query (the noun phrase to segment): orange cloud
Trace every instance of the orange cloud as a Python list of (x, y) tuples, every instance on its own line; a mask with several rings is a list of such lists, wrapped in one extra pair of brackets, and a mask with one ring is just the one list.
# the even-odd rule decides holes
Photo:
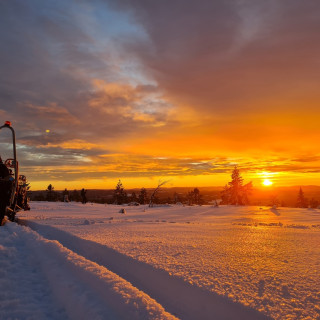
[[(186, 0), (183, 6), (170, 0), (133, 2), (122, 0), (111, 2), (106, 6), (94, 2), (90, 11), (83, 7), (71, 8), (68, 2), (41, 3), (36, 6), (29, 0), (22, 11), (15, 2), (5, 2), (0, 21), (0, 35), (4, 50), (0, 52), (3, 69), (0, 78), (3, 88), (0, 94), (1, 109), (0, 116), (13, 121), (16, 128), (21, 167), (33, 181), (63, 181), (76, 185), (85, 181), (90, 185), (114, 185), (109, 180), (123, 177), (139, 184), (145, 179), (150, 184), (161, 176), (173, 177), (177, 184), (219, 184), (228, 179), (230, 170), (236, 162), (247, 176), (255, 180), (260, 172), (277, 173), (277, 183), (314, 183), (319, 176), (320, 161), (316, 146), (320, 138), (318, 120), (320, 115), (319, 66), (320, 45), (318, 40), (319, 20), (316, 14), (320, 8), (319, 3), (293, 0), (275, 1), (205, 1), (201, 6), (194, 1)], [(0, 140), (2, 151), (8, 149), (5, 140)], [(32, 33), (32, 45), (25, 39), (29, 39)], [(66, 19), (60, 19), (62, 11)], [(7, 16), (6, 12), (16, 12)]]

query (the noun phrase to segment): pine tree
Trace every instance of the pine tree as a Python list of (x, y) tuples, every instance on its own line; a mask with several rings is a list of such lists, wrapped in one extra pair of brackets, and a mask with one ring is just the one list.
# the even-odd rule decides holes
[(138, 199), (139, 203), (144, 205), (145, 204), (146, 204), (148, 200), (147, 199), (147, 192), (145, 188), (141, 188), (140, 193), (138, 197)]
[(245, 205), (249, 203), (249, 201), (248, 197), (252, 190), (253, 186), (252, 187), (252, 182), (246, 183), (248, 184), (243, 185), (243, 179), (240, 174), (240, 172), (237, 166), (235, 166), (231, 176), (232, 180), (226, 185), (224, 189), (221, 193), (222, 200), (222, 204), (241, 205)]
[(240, 176), (240, 172), (236, 165), (231, 175), (232, 181), (227, 184), (231, 187), (229, 187), (230, 195), (230, 200), (232, 205), (242, 204), (241, 193), (241, 192), (243, 185), (243, 178)]
[(280, 202), (276, 194), (272, 194), (274, 195), (271, 195), (270, 200), (270, 206), (273, 207), (278, 207)]
[(71, 195), (71, 201), (73, 201), (80, 202), (81, 200), (81, 196), (79, 191), (75, 189), (74, 189)]
[(131, 195), (131, 201), (133, 202), (137, 202), (138, 199), (135, 192), (133, 191)]
[(49, 185), (46, 190), (47, 191), (47, 195), (46, 200), (49, 201), (53, 201), (55, 200), (54, 187), (53, 188), (52, 184), (49, 184)]
[(175, 203), (180, 202), (179, 197), (177, 192), (174, 192), (174, 197), (173, 195), (174, 199), (173, 202)]
[(114, 192), (114, 203), (119, 205), (124, 203), (126, 200), (127, 196), (124, 190), (124, 188), (120, 179), (119, 180), (117, 184), (116, 188)]
[(194, 188), (194, 190), (188, 192), (187, 195), (188, 205), (198, 204), (199, 206), (200, 202), (200, 192), (198, 188)]
[(194, 204), (194, 191), (189, 191), (187, 194), (188, 205), (190, 205), (190, 206)]
[(300, 188), (298, 194), (296, 207), (301, 208), (306, 208), (307, 206), (307, 200), (304, 195), (304, 193), (301, 187)]
[(319, 204), (319, 201), (313, 198), (310, 200), (310, 207), (313, 208), (318, 208)]
[(241, 202), (243, 202), (238, 204), (244, 205), (248, 205), (250, 202), (248, 197), (252, 192), (253, 186), (252, 181), (251, 181), (243, 186), (242, 185), (241, 196)]
[(200, 198), (201, 198), (199, 189), (197, 188), (196, 187), (193, 191), (194, 195), (194, 203), (198, 205), (200, 204)]
[(65, 189), (62, 193), (63, 201), (65, 202), (69, 202), (70, 201), (69, 198), (69, 192), (66, 187)]
[(228, 185), (225, 185), (224, 189), (221, 192), (221, 204), (229, 204), (230, 202), (230, 194)]

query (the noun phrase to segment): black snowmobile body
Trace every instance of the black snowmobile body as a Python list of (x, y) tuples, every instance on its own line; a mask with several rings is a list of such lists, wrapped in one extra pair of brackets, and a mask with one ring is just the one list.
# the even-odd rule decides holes
[(10, 123), (12, 122), (6, 121), (4, 125), (0, 127), (0, 130), (4, 128), (11, 130), (12, 134), (13, 158), (6, 159), (4, 162), (0, 161), (0, 225), (3, 223), (4, 216), (8, 216), (9, 220), (14, 221), (16, 212), (22, 209), (28, 210), (29, 208), (27, 197), (28, 184), (25, 176), (19, 174), (19, 165), (17, 160), (16, 147), (15, 136), (15, 132)]

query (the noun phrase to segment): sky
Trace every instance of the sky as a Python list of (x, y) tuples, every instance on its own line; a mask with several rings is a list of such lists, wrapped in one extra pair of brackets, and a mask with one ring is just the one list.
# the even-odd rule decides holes
[[(320, 99), (320, 2), (312, 0), (217, 0), (164, 0), (160, 1), (140, 0), (0, 0), (0, 123), (10, 119), (16, 132), (20, 172), (26, 175), (33, 190), (44, 189), (51, 183), (56, 189), (91, 188), (114, 188), (119, 178), (126, 188), (155, 187), (159, 181), (169, 180), (167, 186), (223, 186), (228, 182), (233, 168), (237, 164), (244, 179), (258, 185), (267, 177), (276, 185), (320, 185), (320, 153), (316, 145), (319, 140)], [(0, 150), (3, 158), (10, 157), (10, 130), (1, 130), (0, 135)]]

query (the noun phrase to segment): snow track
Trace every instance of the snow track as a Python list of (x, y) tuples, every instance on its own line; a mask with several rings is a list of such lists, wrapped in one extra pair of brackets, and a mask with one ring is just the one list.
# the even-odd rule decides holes
[(0, 319), (113, 319), (177, 319), (165, 311), (163, 307), (144, 293), (140, 291), (124, 280), (104, 267), (92, 262), (62, 246), (59, 242), (46, 239), (30, 229), (8, 222), (0, 231), (0, 267), (1, 272)]
[[(82, 319), (170, 319), (177, 317), (183, 319), (270, 319), (260, 313), (228, 299), (190, 284), (177, 277), (171, 276), (166, 272), (134, 259), (105, 246), (95, 242), (79, 238), (71, 234), (52, 227), (20, 219), (19, 223), (28, 226), (46, 238), (36, 242), (37, 252), (40, 256), (46, 255), (50, 251), (49, 258), (45, 260), (42, 267), (49, 281), (55, 296), (62, 297), (60, 303), (64, 306), (69, 318)], [(74, 310), (75, 305), (80, 307)], [(95, 299), (89, 299), (92, 295)], [(166, 313), (165, 309), (172, 314)], [(121, 304), (126, 306), (124, 309)]]

